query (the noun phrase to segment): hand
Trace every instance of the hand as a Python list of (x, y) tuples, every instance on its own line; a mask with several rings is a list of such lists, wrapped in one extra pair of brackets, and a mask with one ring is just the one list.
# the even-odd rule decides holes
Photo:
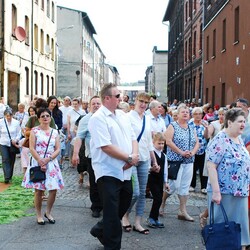
[(133, 154), (131, 155), (132, 159), (132, 160), (130, 164), (136, 166), (138, 164), (139, 160), (139, 154)]
[(80, 162), (79, 155), (74, 153), (72, 157), (72, 161), (70, 162), (72, 162), (72, 166), (77, 166), (79, 163)]
[(128, 163), (127, 163), (123, 166), (123, 170), (126, 170), (133, 166), (132, 164)]
[(149, 169), (153, 172), (159, 173), (160, 169), (160, 166), (156, 164), (153, 164), (151, 168)]
[(188, 150), (184, 151), (184, 152), (182, 156), (186, 158), (188, 158), (192, 157), (192, 153)]
[(220, 204), (222, 196), (221, 198), (221, 194), (220, 191), (213, 191), (212, 196), (212, 201), (216, 203), (218, 206)]
[(165, 183), (164, 185), (164, 189), (169, 192), (170, 191), (170, 187), (168, 183)]

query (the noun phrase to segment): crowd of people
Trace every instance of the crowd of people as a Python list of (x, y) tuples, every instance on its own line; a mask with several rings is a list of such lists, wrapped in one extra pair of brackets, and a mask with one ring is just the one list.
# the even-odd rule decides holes
[[(78, 183), (82, 185), (84, 174), (88, 174), (92, 216), (101, 219), (89, 232), (104, 245), (104, 249), (121, 249), (122, 230), (128, 234), (132, 231), (149, 236), (151, 228), (164, 228), (165, 226), (160, 220), (160, 216), (166, 216), (166, 200), (174, 193), (178, 194), (179, 204), (177, 219), (193, 223), (194, 219), (188, 212), (187, 203), (190, 192), (199, 192), (208, 198), (208, 207), (199, 216), (201, 228), (206, 225), (211, 201), (217, 204), (223, 203), (229, 219), (241, 224), (241, 238), (242, 250), (250, 244), (249, 230), (250, 138), (250, 117), (248, 100), (240, 98), (230, 105), (223, 107), (207, 104), (202, 107), (194, 103), (180, 103), (176, 99), (171, 103), (164, 103), (157, 100), (156, 96), (144, 92), (138, 93), (133, 104), (129, 100), (129, 95), (122, 96), (116, 84), (104, 84), (99, 96), (90, 97), (89, 102), (67, 96), (60, 102), (56, 96), (51, 96), (46, 100), (39, 98), (32, 101), (28, 108), (21, 102), (15, 115), (9, 107), (5, 109), (4, 116), (0, 121), (0, 148), (4, 173), (5, 183), (11, 182), (16, 154), (11, 148), (19, 148), (24, 176), (22, 187), (35, 189), (35, 206), (38, 225), (45, 225), (44, 217), (52, 224), (56, 222), (52, 214), (52, 208), (56, 198), (56, 191), (65, 187), (62, 176), (63, 162), (68, 159), (71, 167), (77, 167), (79, 178)], [(30, 169), (38, 165), (46, 175), (46, 179), (34, 183), (30, 176)], [(153, 199), (151, 210), (144, 223), (143, 218), (145, 211), (146, 197)], [(178, 168), (175, 178), (168, 174), (173, 163), (178, 163)], [(219, 208), (215, 207), (215, 222), (221, 222), (223, 218)], [(42, 213), (42, 200), (46, 198), (45, 191), (48, 193), (46, 211)], [(135, 206), (135, 219), (131, 219), (130, 212)], [(200, 185), (196, 185), (198, 177)]]

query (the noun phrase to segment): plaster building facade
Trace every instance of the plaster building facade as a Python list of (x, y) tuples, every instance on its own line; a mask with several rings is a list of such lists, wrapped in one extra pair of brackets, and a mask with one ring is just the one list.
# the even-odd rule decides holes
[(157, 98), (160, 102), (168, 102), (167, 84), (168, 80), (168, 51), (164, 50), (158, 50), (156, 46), (154, 46), (153, 51), (153, 65), (152, 69), (153, 79), (153, 85), (154, 87), (151, 92), (156, 94)]
[(184, 37), (183, 33), (184, 29), (184, 0), (169, 0), (167, 8), (163, 18), (163, 22), (169, 21), (169, 34), (168, 67), (168, 99), (171, 103), (175, 99), (184, 100), (184, 86), (183, 88), (184, 80), (183, 70), (184, 66)]
[(250, 93), (248, 89), (250, 81), (249, 60), (250, 54), (250, 20), (249, 22), (250, 5), (248, 0), (230, 0), (216, 1), (205, 1), (204, 12), (204, 90), (203, 94), (205, 102), (209, 102), (213, 104), (218, 104), (222, 106), (235, 102), (238, 97), (242, 97), (250, 100)]
[(46, 0), (39, 1), (37, 0), (27, 1), (15, 0), (0, 0), (0, 7), (1, 14), (0, 19), (0, 95), (4, 100), (4, 102), (16, 110), (18, 102), (23, 102), (28, 105), (29, 101), (36, 95), (46, 97), (55, 93), (55, 46), (56, 42), (55, 38), (56, 28), (56, 6), (54, 1), (50, 0)]

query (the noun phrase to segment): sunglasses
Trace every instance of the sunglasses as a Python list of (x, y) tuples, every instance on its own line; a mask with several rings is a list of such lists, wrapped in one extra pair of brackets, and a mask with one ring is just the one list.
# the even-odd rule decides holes
[(120, 98), (120, 94), (116, 94), (118, 95), (108, 95), (110, 96), (118, 98), (116, 99)]
[(49, 115), (41, 115), (40, 118), (49, 118), (51, 116)]

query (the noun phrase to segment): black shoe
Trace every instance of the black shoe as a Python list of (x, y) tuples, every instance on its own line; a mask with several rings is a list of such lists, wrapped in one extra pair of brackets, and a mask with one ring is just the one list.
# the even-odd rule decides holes
[(104, 244), (103, 236), (100, 230), (96, 228), (96, 225), (93, 227), (92, 228), (90, 231), (90, 234), (94, 237), (98, 239), (103, 246)]
[(100, 212), (96, 210), (92, 211), (92, 217), (97, 218), (101, 217), (100, 216)]
[(55, 224), (55, 220), (53, 219), (49, 219), (46, 214), (45, 212), (44, 216), (49, 222), (51, 224)]
[(10, 180), (5, 180), (4, 182), (5, 184), (9, 184), (10, 182)]
[(45, 221), (37, 221), (37, 224), (41, 225), (45, 225)]

